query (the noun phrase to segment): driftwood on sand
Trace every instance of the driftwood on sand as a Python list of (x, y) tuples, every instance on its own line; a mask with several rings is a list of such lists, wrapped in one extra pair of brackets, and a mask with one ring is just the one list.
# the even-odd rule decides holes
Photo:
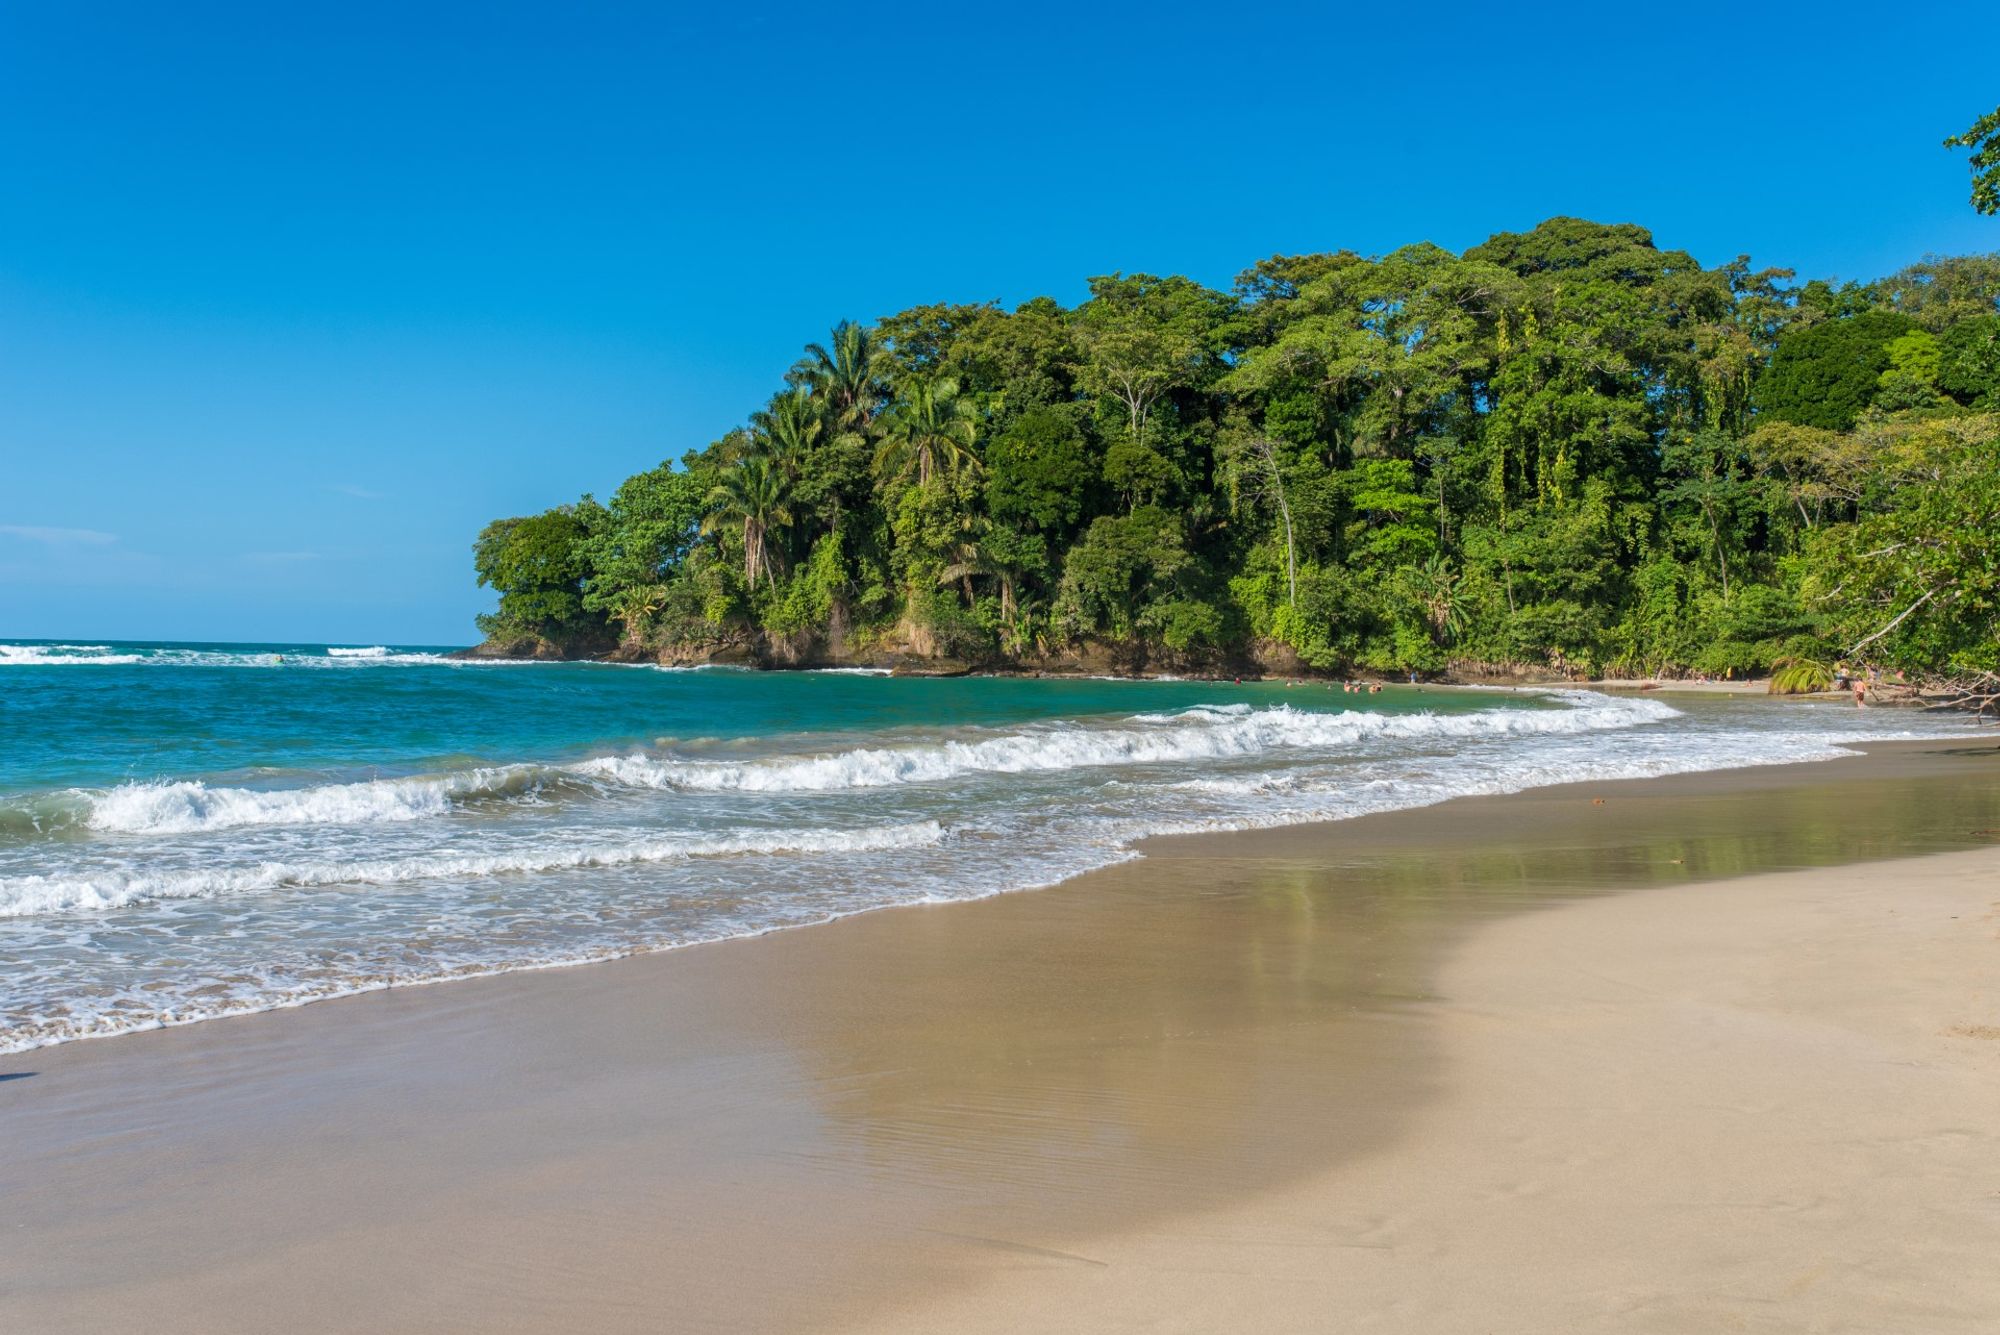
[(1912, 683), (1879, 683), (1869, 688), (1869, 695), (1885, 703), (1910, 704), (1927, 709), (1969, 712), (1982, 719), (2000, 721), (2000, 673), (1990, 671), (1926, 677)]

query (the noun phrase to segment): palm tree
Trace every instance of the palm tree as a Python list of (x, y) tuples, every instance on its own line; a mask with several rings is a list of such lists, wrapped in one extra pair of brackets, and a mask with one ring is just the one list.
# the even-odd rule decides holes
[[(959, 582), (967, 606), (972, 607), (975, 601), (972, 578), (995, 573), (981, 544), (967, 532), (952, 544), (950, 551), (953, 560), (939, 571), (937, 581), (940, 586)], [(1002, 600), (1011, 603), (1011, 595)]]
[(788, 478), (796, 479), (802, 471), (807, 454), (820, 437), (822, 426), (809, 390), (796, 388), (773, 398), (768, 408), (751, 414), (750, 423), (762, 452), (774, 462), (780, 465)]
[(914, 473), (919, 486), (926, 485), (939, 470), (954, 475), (963, 470), (976, 471), (980, 464), (973, 452), (977, 412), (970, 400), (960, 396), (958, 382), (949, 376), (935, 379), (912, 379), (901, 398), (883, 418), (885, 439), (877, 455), (877, 467), (885, 476), (901, 478)]
[(1833, 667), (1822, 660), (1803, 656), (1779, 658), (1772, 665), (1773, 670), (1767, 686), (1768, 694), (1807, 694), (1827, 690), (1833, 683), (1835, 676)]
[(813, 342), (805, 347), (806, 356), (795, 365), (788, 379), (805, 387), (824, 408), (835, 431), (866, 433), (884, 401), (883, 387), (889, 364), (887, 355), (870, 329), (851, 321), (842, 321), (833, 328), (828, 346)]
[(1027, 595), (1019, 600), (1012, 620), (1003, 626), (1002, 645), (1007, 652), (1018, 656), (1030, 648), (1041, 650), (1045, 648), (1044, 629), (1047, 623), (1048, 605), (1043, 601)]
[(1030, 567), (1017, 551), (1008, 551), (1010, 545), (1018, 547), (1019, 539), (1012, 545), (966, 536), (952, 546), (952, 562), (940, 569), (938, 584), (961, 583), (969, 606), (973, 601), (971, 581), (976, 576), (992, 577), (998, 591), (1003, 625), (1012, 628), (1018, 617), (1017, 592), (1020, 584)]
[(1446, 558), (1433, 554), (1422, 567), (1408, 566), (1398, 573), (1403, 592), (1417, 604), (1429, 624), (1435, 640), (1442, 644), (1456, 639), (1463, 626), (1463, 580)]
[(746, 583), (754, 590), (761, 574), (776, 582), (772, 573), (768, 537), (772, 524), (790, 524), (791, 517), (788, 505), (792, 484), (782, 468), (763, 455), (751, 455), (724, 471), (708, 497), (714, 509), (704, 521), (703, 532), (711, 532), (725, 524), (742, 522)]

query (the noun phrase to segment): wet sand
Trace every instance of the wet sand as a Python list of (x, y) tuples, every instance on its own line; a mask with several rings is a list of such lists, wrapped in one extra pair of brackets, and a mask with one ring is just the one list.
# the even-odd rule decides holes
[(1314, 1178), (1230, 1207), (1161, 1219), (1074, 1243), (1071, 1257), (1010, 1256), (967, 1289), (912, 1296), (855, 1327), (876, 1332), (1148, 1331), (1645, 1332), (1989, 1332), (2000, 1328), (2000, 848), (1633, 893), (1498, 923), (1459, 949), (1441, 972), (1430, 1022), (1442, 1064), (1438, 1093), (1391, 1143)]
[[(837, 924), (604, 965), (420, 988), (0, 1058), (0, 1114), (0, 1311), (22, 1331), (672, 1330), (905, 1329), (1560, 1329), (1603, 1318), (1632, 1330), (1844, 1328), (1785, 1321), (1877, 1288), (1908, 1299), (1900, 1329), (2000, 1313), (1983, 1276), (1950, 1277), (2000, 1217), (1990, 1173), (2000, 1104), (1993, 1054), (1992, 929), (1971, 901), (1999, 899), (2000, 752), (1909, 743), (1822, 765), (1558, 788), (1309, 828), (1152, 842), (1144, 858), (1041, 893), (867, 915)], [(1784, 1269), (1829, 1215), (1851, 1225), (1816, 1279)], [(1969, 848), (1990, 850), (1922, 863), (1718, 880)], [(1721, 1307), (1674, 1306), (1692, 1286)], [(1916, 928), (1873, 930), (1893, 910)]]

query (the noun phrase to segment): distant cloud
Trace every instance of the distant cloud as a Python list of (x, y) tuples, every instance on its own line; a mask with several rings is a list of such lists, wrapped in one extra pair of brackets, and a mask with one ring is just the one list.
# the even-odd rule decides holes
[(376, 500), (385, 499), (384, 493), (352, 484), (332, 484), (328, 489), (337, 493), (363, 500)]
[(0, 534), (46, 545), (105, 545), (117, 543), (117, 535), (94, 530), (74, 528), (0, 524)]

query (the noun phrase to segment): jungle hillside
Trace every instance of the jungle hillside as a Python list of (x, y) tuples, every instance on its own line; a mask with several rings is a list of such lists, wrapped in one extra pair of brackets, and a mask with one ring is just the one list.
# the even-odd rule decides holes
[(1740, 676), (1787, 670), (1809, 684), (1842, 658), (1912, 673), (1978, 675), (2000, 669), (2000, 254), (1926, 258), (1878, 281), (1837, 285), (1738, 260), (1709, 268), (1638, 226), (1559, 217), (1454, 254), (1437, 246), (1269, 257), (1219, 291), (1184, 277), (1118, 273), (1090, 279), (1086, 301), (924, 306), (835, 328), (777, 376), (771, 397), (722, 438), (633, 475), (613, 492), (490, 523), (475, 542), (476, 575), (499, 599), (481, 623), (485, 653), (767, 665), (874, 664), (930, 669)]

